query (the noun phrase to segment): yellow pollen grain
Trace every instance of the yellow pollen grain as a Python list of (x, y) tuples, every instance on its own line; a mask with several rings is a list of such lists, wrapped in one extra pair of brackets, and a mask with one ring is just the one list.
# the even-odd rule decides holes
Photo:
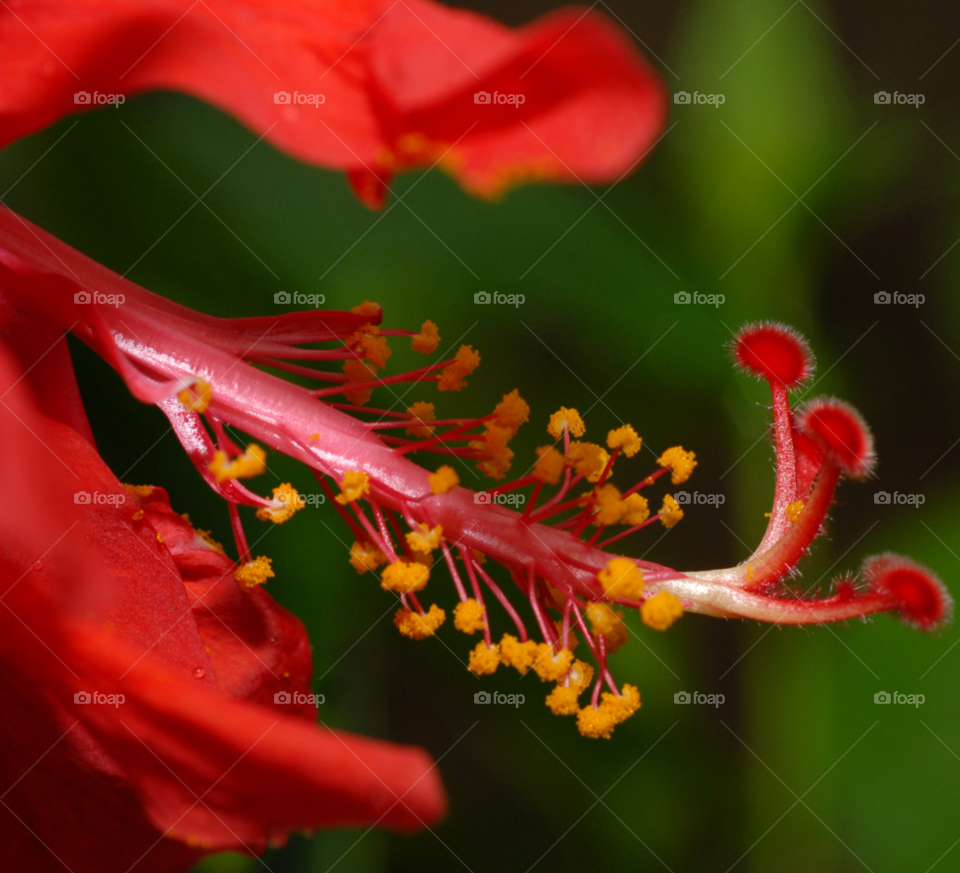
[(472, 598), (469, 598), (465, 601), (458, 603), (454, 610), (454, 628), (466, 634), (471, 634), (486, 628), (485, 607)]
[(543, 446), (536, 449), (538, 458), (532, 474), (536, 479), (546, 484), (557, 485), (565, 467), (564, 457), (558, 450), (551, 446)]
[(451, 467), (447, 465), (442, 465), (435, 473), (431, 473), (428, 477), (431, 491), (434, 495), (445, 494), (449, 493), (459, 486), (460, 482), (459, 477), (455, 470)]
[(263, 473), (266, 468), (266, 451), (260, 446), (252, 442), (241, 455), (231, 461), (225, 452), (217, 451), (208, 467), (218, 483), (231, 479), (251, 478)]
[(311, 434), (309, 438), (311, 440), (319, 440), (320, 436), (321, 435), (317, 432), (312, 434)]
[(510, 431), (511, 436), (515, 435), (521, 425), (529, 421), (530, 406), (519, 394), (519, 390), (515, 390), (504, 395), (501, 401), (494, 409), (494, 422), (500, 427)]
[(481, 640), (478, 644), (470, 653), (469, 657), (468, 670), (478, 675), (490, 675), (495, 672), (500, 662), (499, 646), (495, 643), (488, 647), (485, 641)]
[(642, 572), (633, 560), (626, 558), (612, 558), (604, 569), (598, 573), (598, 578), (607, 596), (613, 599), (638, 600), (643, 592), (645, 585)]
[(275, 574), (271, 568), (272, 560), (263, 555), (236, 568), (233, 572), (233, 577), (244, 591), (250, 591), (256, 587), (265, 584), (269, 578), (274, 578)]
[(575, 715), (579, 712), (578, 691), (572, 686), (567, 686), (557, 685), (546, 698), (546, 704), (554, 715), (562, 716), (569, 715)]
[(412, 349), (417, 352), (428, 354), (435, 352), (440, 342), (440, 337), (437, 325), (429, 320), (425, 320), (421, 328), (420, 333), (412, 336)]
[(639, 494), (633, 493), (623, 500), (623, 514), (620, 522), (625, 525), (633, 526), (641, 524), (649, 518), (650, 513), (647, 499)]
[(796, 523), (800, 518), (805, 505), (804, 501), (802, 499), (798, 499), (787, 506), (785, 512), (787, 520), (791, 523)]
[[(364, 361), (353, 358), (344, 362), (343, 370), (347, 378), (346, 385), (364, 383), (374, 380), (376, 376), (376, 367)], [(344, 396), (350, 403), (362, 406), (369, 402), (372, 392), (372, 387), (344, 391)]]
[(198, 529), (195, 532), (198, 538), (207, 546), (211, 549), (220, 553), (225, 555), (225, 551), (221, 543), (212, 538), (211, 531)]
[(394, 618), (394, 623), (402, 635), (412, 639), (419, 640), (432, 636), (439, 627), (444, 623), (446, 616), (444, 610), (433, 604), (423, 616), (403, 608), (398, 610)]
[(335, 497), (336, 501), (342, 505), (346, 505), (370, 494), (369, 478), (365, 472), (361, 471), (347, 471), (344, 475), (341, 484), (342, 493)]
[(659, 513), (659, 519), (665, 528), (671, 528), (684, 517), (683, 511), (674, 498), (670, 495), (664, 495), (662, 507)]
[(369, 571), (375, 571), (378, 567), (389, 563), (388, 558), (377, 548), (371, 544), (362, 544), (358, 542), (354, 542), (351, 547), (349, 561), (359, 575)]
[(444, 539), (442, 526), (438, 525), (431, 529), (428, 524), (419, 524), (418, 529), (407, 533), (405, 538), (411, 549), (416, 552), (429, 553), (433, 550), (439, 548)]
[(602, 636), (606, 643), (607, 651), (614, 654), (629, 638), (629, 634), (625, 625), (622, 620), (622, 612), (611, 610), (605, 603), (596, 602), (587, 607), (585, 612), (595, 636)]
[(379, 304), (367, 300), (361, 304), (351, 308), (351, 312), (366, 317), (373, 317), (380, 314), (381, 308)]
[(613, 484), (606, 484), (596, 492), (595, 510), (591, 520), (594, 525), (610, 525), (618, 523), (623, 517), (624, 505), (621, 499), (621, 492)]
[(422, 590), (426, 586), (430, 576), (429, 568), (422, 564), (403, 560), (399, 560), (386, 567), (381, 576), (381, 586), (384, 590), (393, 591), (399, 594), (404, 594)]
[(418, 401), (408, 408), (407, 412), (415, 426), (406, 429), (406, 434), (409, 435), (424, 438), (431, 436), (434, 432), (436, 428), (426, 423), (436, 419), (435, 408), (433, 403)]
[(144, 518), (145, 514), (144, 510), (139, 509), (134, 512), (132, 516), (132, 520), (136, 521), (140, 521)]
[(625, 423), (622, 427), (609, 431), (607, 439), (607, 445), (611, 450), (620, 448), (624, 455), (629, 458), (634, 457), (640, 450), (642, 446), (642, 440), (631, 425)]
[(567, 674), (573, 662), (573, 653), (565, 648), (555, 653), (549, 643), (540, 643), (537, 648), (537, 658), (533, 665), (533, 669), (542, 681), (559, 681)]
[(572, 436), (581, 437), (585, 434), (585, 424), (576, 409), (569, 409), (562, 407), (551, 416), (547, 429), (548, 433), (556, 440), (562, 439), (564, 431), (568, 431)]
[(272, 490), (274, 505), (258, 509), (256, 514), (259, 519), (266, 521), (271, 521), (277, 524), (281, 524), (288, 520), (298, 511), (306, 506), (306, 502), (290, 483), (283, 483)]
[(566, 459), (567, 463), (574, 468), (578, 474), (585, 477), (588, 482), (598, 482), (610, 458), (609, 454), (599, 445), (587, 442), (574, 441), (570, 444)]
[(201, 379), (198, 379), (193, 385), (179, 392), (178, 399), (183, 406), (187, 409), (202, 414), (207, 410), (212, 400), (212, 386), (207, 382)]
[(133, 485), (124, 483), (124, 487), (131, 496), (136, 500), (144, 499), (150, 496), (153, 492), (155, 486), (145, 485)]
[(676, 596), (669, 592), (663, 591), (647, 599), (641, 606), (641, 616), (644, 624), (654, 630), (665, 631), (679, 618), (683, 615), (684, 611), (682, 603)]
[(479, 352), (474, 351), (471, 345), (462, 345), (453, 360), (441, 371), (438, 381), (438, 391), (459, 391), (466, 386), (465, 378), (476, 370), (481, 360)]
[(695, 459), (695, 453), (691, 451), (685, 451), (680, 445), (667, 449), (658, 459), (658, 465), (671, 469), (672, 473), (671, 481), (675, 485), (682, 484), (690, 478), (697, 463)]
[(539, 654), (539, 645), (531, 639), (521, 643), (517, 637), (505, 633), (500, 643), (500, 656), (503, 664), (514, 668), (522, 674), (527, 672), (534, 663)]

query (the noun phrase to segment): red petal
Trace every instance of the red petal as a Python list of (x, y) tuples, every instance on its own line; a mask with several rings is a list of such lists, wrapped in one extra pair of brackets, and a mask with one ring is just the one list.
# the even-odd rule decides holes
[[(516, 31), (471, 12), (455, 10), (424, 0), (359, 0), (314, 4), (234, 3), (218, 0), (192, 5), (186, 0), (84, 0), (55, 6), (28, 0), (0, 19), (0, 76), (5, 85), (0, 121), (0, 146), (65, 116), (94, 106), (108, 95), (131, 95), (155, 89), (179, 90), (215, 104), (294, 157), (323, 166), (386, 178), (391, 168), (433, 164), (439, 159), (468, 190), (491, 195), (510, 182), (530, 177), (592, 182), (613, 181), (633, 168), (659, 135), (666, 117), (666, 94), (661, 81), (619, 29), (598, 13), (566, 8)], [(526, 101), (519, 107), (476, 104), (475, 92), (521, 94)], [(368, 203), (379, 199), (371, 188)]]

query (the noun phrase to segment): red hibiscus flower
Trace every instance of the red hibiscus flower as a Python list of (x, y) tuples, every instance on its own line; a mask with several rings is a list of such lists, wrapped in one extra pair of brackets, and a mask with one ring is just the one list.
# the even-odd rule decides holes
[[(609, 553), (608, 546), (654, 523), (670, 528), (683, 518), (682, 492), (664, 495), (658, 512), (641, 492), (669, 473), (673, 486), (688, 482), (697, 464), (694, 453), (674, 445), (657, 458), (658, 467), (622, 491), (612, 483), (613, 472), (640, 453), (642, 439), (628, 423), (608, 433), (604, 445), (584, 441), (586, 424), (576, 410), (563, 408), (549, 418), (550, 437), (529, 474), (480, 494), (461, 487), (455, 469), (443, 465), (432, 474), (407, 459), (415, 451), (476, 460), (482, 473), (503, 481), (514, 457), (508, 444), (531, 411), (516, 391), (506, 395), (492, 413), (472, 419), (438, 419), (433, 401), (419, 400), (405, 411), (369, 406), (374, 390), (403, 381), (458, 392), (480, 361), (479, 353), (465, 345), (452, 357), (407, 373), (385, 376), (391, 337), (410, 337), (414, 350), (432, 354), (440, 344), (438, 329), (428, 320), (418, 332), (383, 328), (380, 307), (366, 302), (350, 313), (321, 311), (228, 321), (192, 313), (124, 280), (6, 210), (0, 213), (0, 269), (5, 297), (30, 320), (74, 331), (121, 374), (136, 397), (161, 407), (201, 475), (229, 502), (239, 561), (233, 575), (244, 589), (254, 590), (273, 575), (269, 557), (251, 555), (235, 505), (255, 505), (263, 521), (286, 522), (304, 503), (286, 483), (265, 498), (238, 483), (263, 471), (265, 452), (258, 444), (236, 445), (228, 425), (308, 465), (355, 537), (349, 560), (360, 573), (372, 571), (399, 602), (394, 624), (413, 640), (428, 637), (446, 620), (446, 608), (420, 600), (439, 565), (447, 568), (455, 590), (454, 627), (484, 636), (469, 655), (470, 671), (491, 674), (502, 664), (556, 683), (546, 702), (558, 715), (574, 715), (584, 736), (604, 737), (640, 707), (639, 690), (615, 684), (606, 657), (629, 639), (618, 607), (636, 609), (650, 629), (663, 632), (687, 611), (792, 624), (836, 621), (887, 610), (925, 631), (949, 620), (952, 601), (934, 573), (891, 554), (867, 560), (860, 577), (843, 577), (830, 597), (809, 598), (784, 584), (822, 527), (840, 479), (867, 477), (874, 462), (873, 437), (856, 411), (838, 399), (820, 398), (791, 411), (788, 393), (810, 378), (813, 358), (801, 336), (778, 324), (749, 325), (738, 334), (733, 350), (738, 365), (772, 385), (777, 482), (768, 531), (752, 556), (736, 567), (691, 572)], [(535, 620), (537, 640), (484, 563), (490, 560), (506, 568)], [(495, 643), (482, 592), (486, 591), (504, 606), (516, 628)], [(312, 391), (274, 376), (253, 364), (310, 377), (325, 386)], [(503, 506), (525, 485), (534, 489), (522, 513)], [(585, 643), (595, 665), (573, 657), (578, 641)], [(339, 372), (307, 365), (319, 362), (343, 366)], [(603, 539), (604, 532), (618, 525), (626, 529)], [(578, 700), (593, 685), (586, 705)]]
[(575, 7), (559, 11), (516, 31), (474, 13), (451, 9), (426, 0), (357, 0), (325, 3), (204, 0), (80, 0), (71, 4), (29, 1), (0, 7), (0, 146), (72, 112), (120, 102), (129, 96), (152, 89), (178, 89), (218, 106), (300, 160), (346, 171), (356, 191), (367, 204), (381, 204), (393, 173), (414, 166), (439, 164), (471, 192), (489, 197), (524, 179), (600, 182), (616, 180), (635, 166), (661, 131), (667, 112), (664, 86), (624, 35), (599, 13)]

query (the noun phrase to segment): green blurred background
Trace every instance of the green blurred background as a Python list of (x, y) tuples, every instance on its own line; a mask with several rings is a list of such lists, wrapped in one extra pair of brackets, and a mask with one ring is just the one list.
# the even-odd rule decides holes
[[(812, 393), (836, 393), (857, 405), (874, 427), (880, 460), (876, 482), (842, 484), (833, 520), (794, 584), (827, 592), (833, 578), (879, 550), (902, 550), (936, 569), (951, 589), (960, 591), (960, 448), (960, 336), (954, 280), (960, 267), (960, 223), (960, 115), (956, 99), (960, 47), (940, 59), (960, 32), (957, 6), (736, 0), (654, 4), (617, 2), (596, 7), (617, 15), (643, 45), (671, 90), (725, 95), (723, 106), (671, 104), (670, 130), (639, 172), (607, 192), (576, 187), (524, 187), (496, 205), (472, 200), (438, 172), (403, 177), (385, 216), (361, 208), (339, 175), (296, 163), (212, 108), (182, 96), (159, 93), (72, 118), (0, 152), (0, 186), (7, 204), (97, 260), (156, 292), (220, 316), (269, 314), (277, 290), (323, 293), (331, 309), (376, 299), (391, 325), (413, 327), (432, 317), (449, 343), (460, 336), (483, 352), (483, 364), (462, 396), (441, 395), (438, 413), (483, 412), (514, 386), (532, 403), (533, 415), (514, 443), (521, 465), (544, 440), (547, 415), (562, 404), (588, 411), (588, 437), (629, 420), (651, 447), (628, 468), (642, 477), (663, 448), (681, 442), (700, 458), (691, 490), (726, 495), (723, 507), (697, 506), (669, 536), (652, 527), (624, 550), (683, 568), (719, 567), (744, 558), (761, 536), (774, 485), (764, 386), (732, 372), (726, 348), (733, 330), (747, 320), (776, 317), (805, 331), (819, 355), (819, 379)], [(634, 639), (612, 659), (616, 675), (641, 687), (644, 708), (609, 741), (588, 741), (541, 704), (548, 687), (505, 670), (481, 681), (464, 670), (469, 641), (447, 624), (433, 641), (402, 640), (392, 625), (393, 600), (346, 564), (347, 533), (330, 506), (309, 509), (262, 542), (278, 573), (269, 591), (304, 620), (314, 646), (316, 690), (327, 697), (320, 716), (327, 725), (427, 747), (437, 758), (452, 801), (449, 817), (433, 831), (411, 836), (349, 830), (293, 837), (259, 861), (228, 854), (206, 860), (202, 871), (553, 870), (927, 871), (960, 869), (960, 715), (958, 630), (923, 637), (889, 617), (809, 630), (687, 616), (666, 634), (654, 634), (630, 616)], [(101, 451), (122, 480), (166, 485), (177, 509), (230, 542), (226, 508), (200, 481), (157, 410), (133, 402), (114, 373), (77, 343), (79, 377)], [(473, 7), (518, 25), (556, 4), (478, 2)], [(527, 696), (519, 709), (472, 703), (480, 688)], [(874, 705), (880, 690), (925, 694), (921, 708)], [(674, 705), (679, 690), (724, 694), (720, 708)], [(526, 295), (520, 308), (474, 305), (480, 290)], [(874, 504), (879, 490), (926, 496), (922, 508)], [(923, 107), (877, 105), (873, 93), (924, 93)], [(275, 474), (311, 490), (307, 471), (273, 455)], [(877, 291), (926, 295), (920, 307), (874, 304)], [(722, 306), (674, 304), (680, 291), (725, 295)], [(455, 595), (438, 574), (433, 595), (449, 610)]]

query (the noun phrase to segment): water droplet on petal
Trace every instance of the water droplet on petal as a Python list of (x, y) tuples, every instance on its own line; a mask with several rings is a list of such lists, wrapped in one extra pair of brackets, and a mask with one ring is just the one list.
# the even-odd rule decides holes
[(204, 668), (198, 668), (194, 670), (193, 676), (198, 679), (203, 679), (206, 674)]

